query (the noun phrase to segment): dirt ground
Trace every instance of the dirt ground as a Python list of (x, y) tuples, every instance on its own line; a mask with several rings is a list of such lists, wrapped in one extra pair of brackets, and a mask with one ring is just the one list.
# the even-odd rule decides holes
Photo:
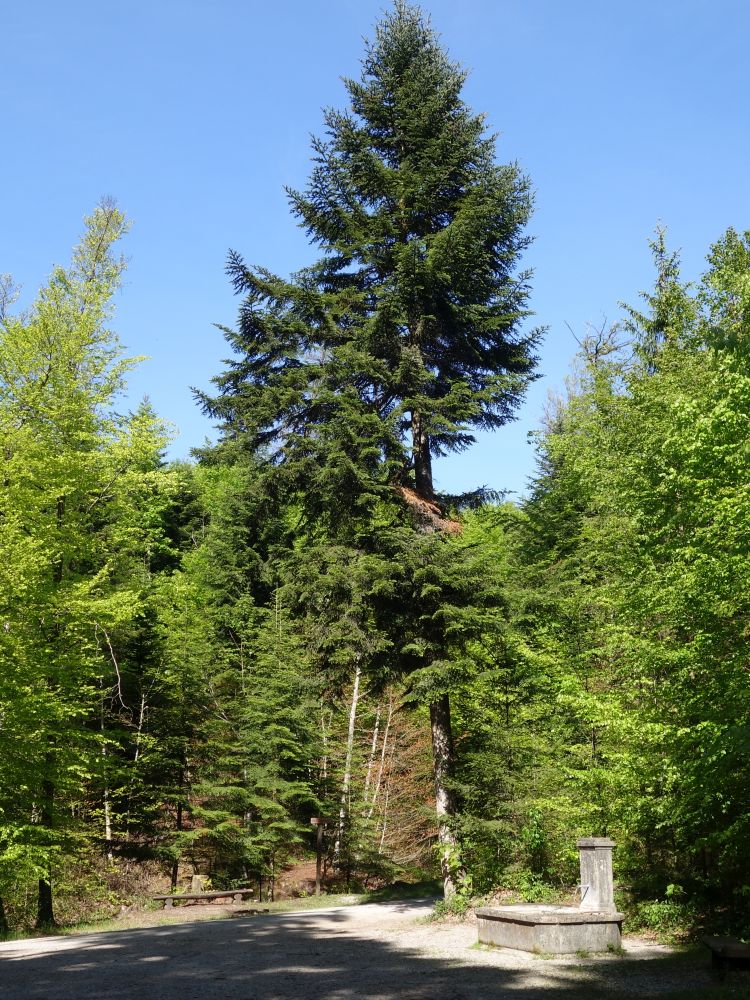
[[(470, 923), (428, 922), (430, 901), (374, 904), (294, 913), (250, 915), (244, 907), (223, 907), (227, 919), (204, 920), (196, 907), (179, 908), (166, 923), (148, 928), (26, 940), (0, 944), (0, 997), (4, 1000), (215, 1000), (397, 1000), (472, 1000), (483, 998), (539, 1000), (660, 996), (713, 996), (715, 983), (706, 954), (694, 951), (686, 954), (640, 940), (627, 939), (625, 956), (542, 958), (525, 953), (477, 946), (476, 926)], [(750, 981), (731, 978), (715, 995), (750, 998)]]

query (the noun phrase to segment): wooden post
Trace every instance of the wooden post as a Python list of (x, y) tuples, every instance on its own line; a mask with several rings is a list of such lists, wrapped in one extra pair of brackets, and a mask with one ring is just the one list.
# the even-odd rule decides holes
[(318, 816), (310, 819), (310, 824), (316, 827), (316, 878), (315, 893), (317, 897), (321, 894), (321, 881), (324, 828), (336, 821), (326, 817)]
[(315, 892), (316, 896), (319, 896), (321, 892), (321, 874), (322, 854), (323, 832), (323, 824), (320, 817), (313, 817), (310, 822), (317, 826), (316, 837), (316, 869)]

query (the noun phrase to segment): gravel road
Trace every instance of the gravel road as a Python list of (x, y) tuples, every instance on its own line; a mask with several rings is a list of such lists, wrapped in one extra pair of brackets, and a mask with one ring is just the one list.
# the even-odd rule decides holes
[(123, 931), (34, 939), (0, 944), (0, 997), (4, 1000), (246, 1000), (470, 1000), (481, 998), (541, 1000), (652, 995), (713, 984), (705, 955), (679, 955), (664, 947), (628, 941), (626, 956), (546, 959), (515, 951), (479, 948), (474, 924), (427, 923), (430, 901), (365, 905), (292, 914), (250, 915), (239, 909), (231, 918)]

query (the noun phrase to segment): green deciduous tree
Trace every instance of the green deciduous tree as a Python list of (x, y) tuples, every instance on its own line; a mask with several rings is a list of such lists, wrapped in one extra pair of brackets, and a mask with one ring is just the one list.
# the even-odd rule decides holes
[(132, 361), (123, 361), (116, 337), (109, 327), (112, 295), (119, 285), (125, 262), (112, 250), (126, 229), (124, 217), (111, 203), (102, 203), (92, 215), (68, 268), (57, 267), (27, 314), (16, 317), (6, 313), (0, 322), (0, 436), (2, 440), (0, 510), (0, 703), (2, 707), (0, 785), (0, 878), (8, 878), (9, 869), (39, 877), (38, 925), (53, 923), (51, 872), (65, 852), (76, 852), (82, 827), (78, 820), (92, 808), (81, 792), (87, 781), (98, 782), (102, 798), (94, 807), (105, 820), (99, 836), (106, 836), (111, 800), (106, 768), (107, 740), (102, 728), (106, 702), (118, 693), (119, 675), (113, 635), (136, 616), (143, 573), (134, 574), (133, 560), (147, 549), (147, 526), (131, 492), (155, 461), (164, 439), (152, 415), (144, 410), (131, 420), (119, 417), (112, 407)]
[(668, 884), (688, 886), (708, 900), (718, 891), (740, 911), (745, 904), (735, 886), (747, 881), (746, 853), (741, 846), (747, 835), (748, 675), (745, 638), (749, 600), (744, 582), (749, 525), (746, 428), (750, 409), (747, 373), (749, 239), (730, 230), (710, 251), (708, 272), (693, 289), (681, 283), (678, 258), (667, 251), (663, 233), (652, 243), (657, 273), (656, 288), (645, 296), (645, 310), (629, 309), (627, 327), (633, 338), (632, 351), (588, 358), (570, 398), (559, 410), (544, 439), (545, 467), (526, 510), (518, 545), (527, 612), (524, 634), (549, 661), (555, 707), (546, 738), (560, 737), (557, 766), (566, 779), (555, 799), (577, 800), (585, 808), (569, 811), (570, 822), (612, 832), (622, 843), (621, 865), (642, 892), (664, 894)]

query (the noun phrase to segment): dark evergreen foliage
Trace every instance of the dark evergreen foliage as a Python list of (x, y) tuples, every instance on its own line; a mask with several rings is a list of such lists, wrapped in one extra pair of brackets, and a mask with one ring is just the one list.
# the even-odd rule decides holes
[(205, 410), (222, 421), (224, 436), (277, 463), (293, 463), (308, 496), (362, 506), (389, 482), (414, 486), (422, 496), (432, 496), (431, 457), (466, 448), (473, 442), (472, 428), (494, 428), (509, 420), (532, 373), (536, 333), (522, 335), (519, 324), (526, 314), (527, 274), (517, 272), (531, 200), (528, 182), (516, 165), (498, 166), (494, 161), (495, 140), (460, 99), (465, 73), (448, 58), (420, 11), (399, 1), (378, 27), (375, 40), (366, 50), (361, 81), (345, 80), (351, 109), (325, 112), (326, 137), (314, 141), (315, 166), (306, 192), (289, 191), (293, 211), (324, 255), (288, 282), (260, 268), (247, 268), (239, 254), (231, 252), (227, 269), (236, 291), (244, 296), (237, 331), (224, 331), (238, 357), (216, 381), (218, 396), (201, 396)]
[[(222, 437), (216, 454), (231, 460), (245, 452), (257, 463), (260, 490), (277, 504), (291, 530), (267, 550), (268, 565), (306, 625), (316, 658), (335, 687), (347, 683), (355, 668), (364, 670), (372, 686), (408, 676), (411, 696), (431, 706), (439, 815), (456, 811), (450, 784), (452, 749), (448, 695), (467, 675), (460, 653), (475, 630), (462, 610), (468, 600), (480, 606), (492, 600), (483, 589), (483, 575), (448, 535), (460, 529), (434, 501), (432, 458), (470, 446), (475, 428), (492, 429), (510, 419), (533, 372), (535, 334), (519, 331), (526, 314), (527, 274), (517, 272), (531, 200), (528, 182), (517, 166), (494, 163), (495, 140), (460, 98), (466, 74), (449, 59), (420, 11), (399, 0), (378, 26), (374, 42), (367, 47), (360, 81), (346, 80), (350, 109), (325, 112), (325, 137), (314, 140), (314, 168), (305, 192), (289, 191), (292, 210), (322, 253), (318, 262), (286, 280), (245, 264), (239, 253), (230, 253), (227, 271), (242, 302), (237, 330), (224, 330), (235, 355), (215, 381), (217, 394), (199, 396), (205, 411), (221, 422)], [(453, 841), (444, 821), (440, 839)]]

